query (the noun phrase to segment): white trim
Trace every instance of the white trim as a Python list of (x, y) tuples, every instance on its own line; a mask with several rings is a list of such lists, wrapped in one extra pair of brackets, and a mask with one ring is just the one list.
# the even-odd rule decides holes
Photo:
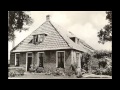
[(65, 67), (65, 51), (56, 51), (56, 67), (58, 67), (58, 52), (63, 52), (64, 54), (64, 69)]
[(71, 50), (71, 64), (73, 64), (73, 50)]
[(16, 54), (21, 54), (19, 53), (15, 53), (15, 67), (16, 65)]
[[(39, 67), (39, 60), (40, 62), (39, 57), (39, 53), (43, 53), (44, 55), (44, 52), (37, 52), (37, 64)], [(44, 66), (44, 56), (43, 58), (43, 68)]]
[(26, 55), (26, 72), (27, 70), (27, 62), (28, 64), (27, 57), (27, 52)]
[[(26, 71), (27, 71), (28, 59), (28, 57), (32, 57), (32, 65), (33, 63), (33, 53), (31, 52), (27, 52), (26, 55)], [(29, 53), (32, 53), (32, 56), (28, 56)]]
[[(78, 52), (76, 52), (76, 60), (78, 64), (78, 67), (80, 67), (80, 53)], [(78, 55), (78, 61), (77, 58), (77, 53)]]

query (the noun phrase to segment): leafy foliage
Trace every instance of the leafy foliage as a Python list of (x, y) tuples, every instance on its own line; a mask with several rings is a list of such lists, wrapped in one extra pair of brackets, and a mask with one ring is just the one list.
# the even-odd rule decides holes
[(112, 76), (112, 67), (108, 67), (106, 68), (101, 69), (101, 68), (96, 69), (96, 72), (95, 70), (94, 74), (99, 75), (107, 75)]
[(27, 12), (23, 11), (8, 11), (8, 41), (10, 41), (14, 40), (15, 36), (14, 32), (16, 31), (20, 31), (21, 32), (22, 30), (26, 30), (29, 28), (22, 27), (26, 25), (31, 25), (33, 21), (29, 15), (25, 13)]
[(81, 62), (81, 66), (84, 70), (88, 71), (88, 65), (90, 61), (91, 55), (87, 53), (83, 53), (82, 61)]
[(37, 73), (43, 73), (44, 72), (44, 68), (42, 67), (37, 67), (36, 70)]
[(112, 52), (110, 51), (104, 50), (100, 50), (102, 51), (95, 51), (93, 57), (99, 59), (100, 59), (106, 56), (108, 57), (112, 57)]
[(99, 31), (101, 32), (98, 32), (99, 41), (98, 42), (103, 44), (107, 41), (112, 41), (112, 11), (107, 11), (106, 14), (107, 14), (106, 19), (109, 20), (109, 24), (108, 24), (103, 27), (104, 28)]
[(8, 77), (13, 77), (17, 76), (24, 75), (25, 70), (21, 68), (11, 68), (13, 69), (8, 69)]

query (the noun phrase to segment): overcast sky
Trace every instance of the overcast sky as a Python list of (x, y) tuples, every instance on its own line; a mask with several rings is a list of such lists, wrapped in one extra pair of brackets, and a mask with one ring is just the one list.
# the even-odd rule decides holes
[[(35, 30), (43, 23), (46, 21), (46, 15), (50, 15), (51, 16), (50, 19), (53, 23), (54, 22), (62, 27), (66, 30), (70, 31), (77, 36), (83, 40), (88, 44), (94, 48), (94, 49), (99, 50), (109, 50), (113, 49), (111, 48), (111, 44), (112, 43), (108, 42), (103, 45), (104, 44), (100, 44), (98, 43), (99, 37), (98, 39), (97, 34), (104, 25), (105, 25), (109, 22), (106, 19), (106, 15), (105, 11), (32, 11), (31, 10), (30, 15), (34, 21), (32, 25), (30, 27), (28, 31), (22, 31), (21, 33), (17, 32), (15, 32), (16, 37), (15, 42), (15, 46), (19, 43), (30, 34)], [(9, 42), (9, 50), (8, 50), (9, 52), (12, 48), (12, 43)]]

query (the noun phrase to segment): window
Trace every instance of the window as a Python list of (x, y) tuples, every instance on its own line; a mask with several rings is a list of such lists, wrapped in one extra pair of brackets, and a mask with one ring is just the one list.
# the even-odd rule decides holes
[(71, 37), (70, 39), (74, 42), (75, 42), (75, 37)]
[(20, 57), (20, 53), (16, 53), (15, 56), (15, 66), (19, 66)]
[[(47, 36), (47, 34), (39, 34), (37, 35), (33, 35), (33, 43), (36, 44), (42, 43), (44, 40), (45, 36)], [(31, 41), (30, 40), (30, 42), (31, 42)]]
[(34, 35), (33, 38), (33, 42), (35, 45), (37, 41), (38, 43), (38, 35)]
[(56, 61), (57, 59), (56, 66), (58, 68), (65, 68), (65, 52), (63, 51), (57, 51), (56, 54)]
[(38, 36), (38, 42), (43, 42), (44, 38), (45, 35), (43, 34), (39, 35)]

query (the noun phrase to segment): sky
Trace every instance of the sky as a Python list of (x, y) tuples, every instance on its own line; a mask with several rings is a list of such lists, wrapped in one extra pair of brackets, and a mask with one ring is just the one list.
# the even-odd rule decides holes
[[(104, 44), (99, 44), (98, 42), (99, 38), (97, 37), (97, 33), (109, 22), (106, 19), (106, 15), (105, 11), (32, 11), (28, 13), (32, 18), (33, 19), (33, 23), (30, 27), (29, 25), (29, 29), (26, 31), (19, 32), (15, 32), (16, 37), (15, 42), (15, 47), (18, 44), (29, 35), (35, 30), (43, 23), (46, 21), (46, 15), (50, 15), (50, 21), (51, 21), (57, 24), (65, 29), (65, 30), (70, 31), (75, 35), (83, 40), (92, 47), (97, 50), (112, 50), (112, 44), (111, 42), (107, 42)], [(10, 58), (9, 54), (11, 49), (12, 49), (12, 42), (8, 42), (8, 59)]]

